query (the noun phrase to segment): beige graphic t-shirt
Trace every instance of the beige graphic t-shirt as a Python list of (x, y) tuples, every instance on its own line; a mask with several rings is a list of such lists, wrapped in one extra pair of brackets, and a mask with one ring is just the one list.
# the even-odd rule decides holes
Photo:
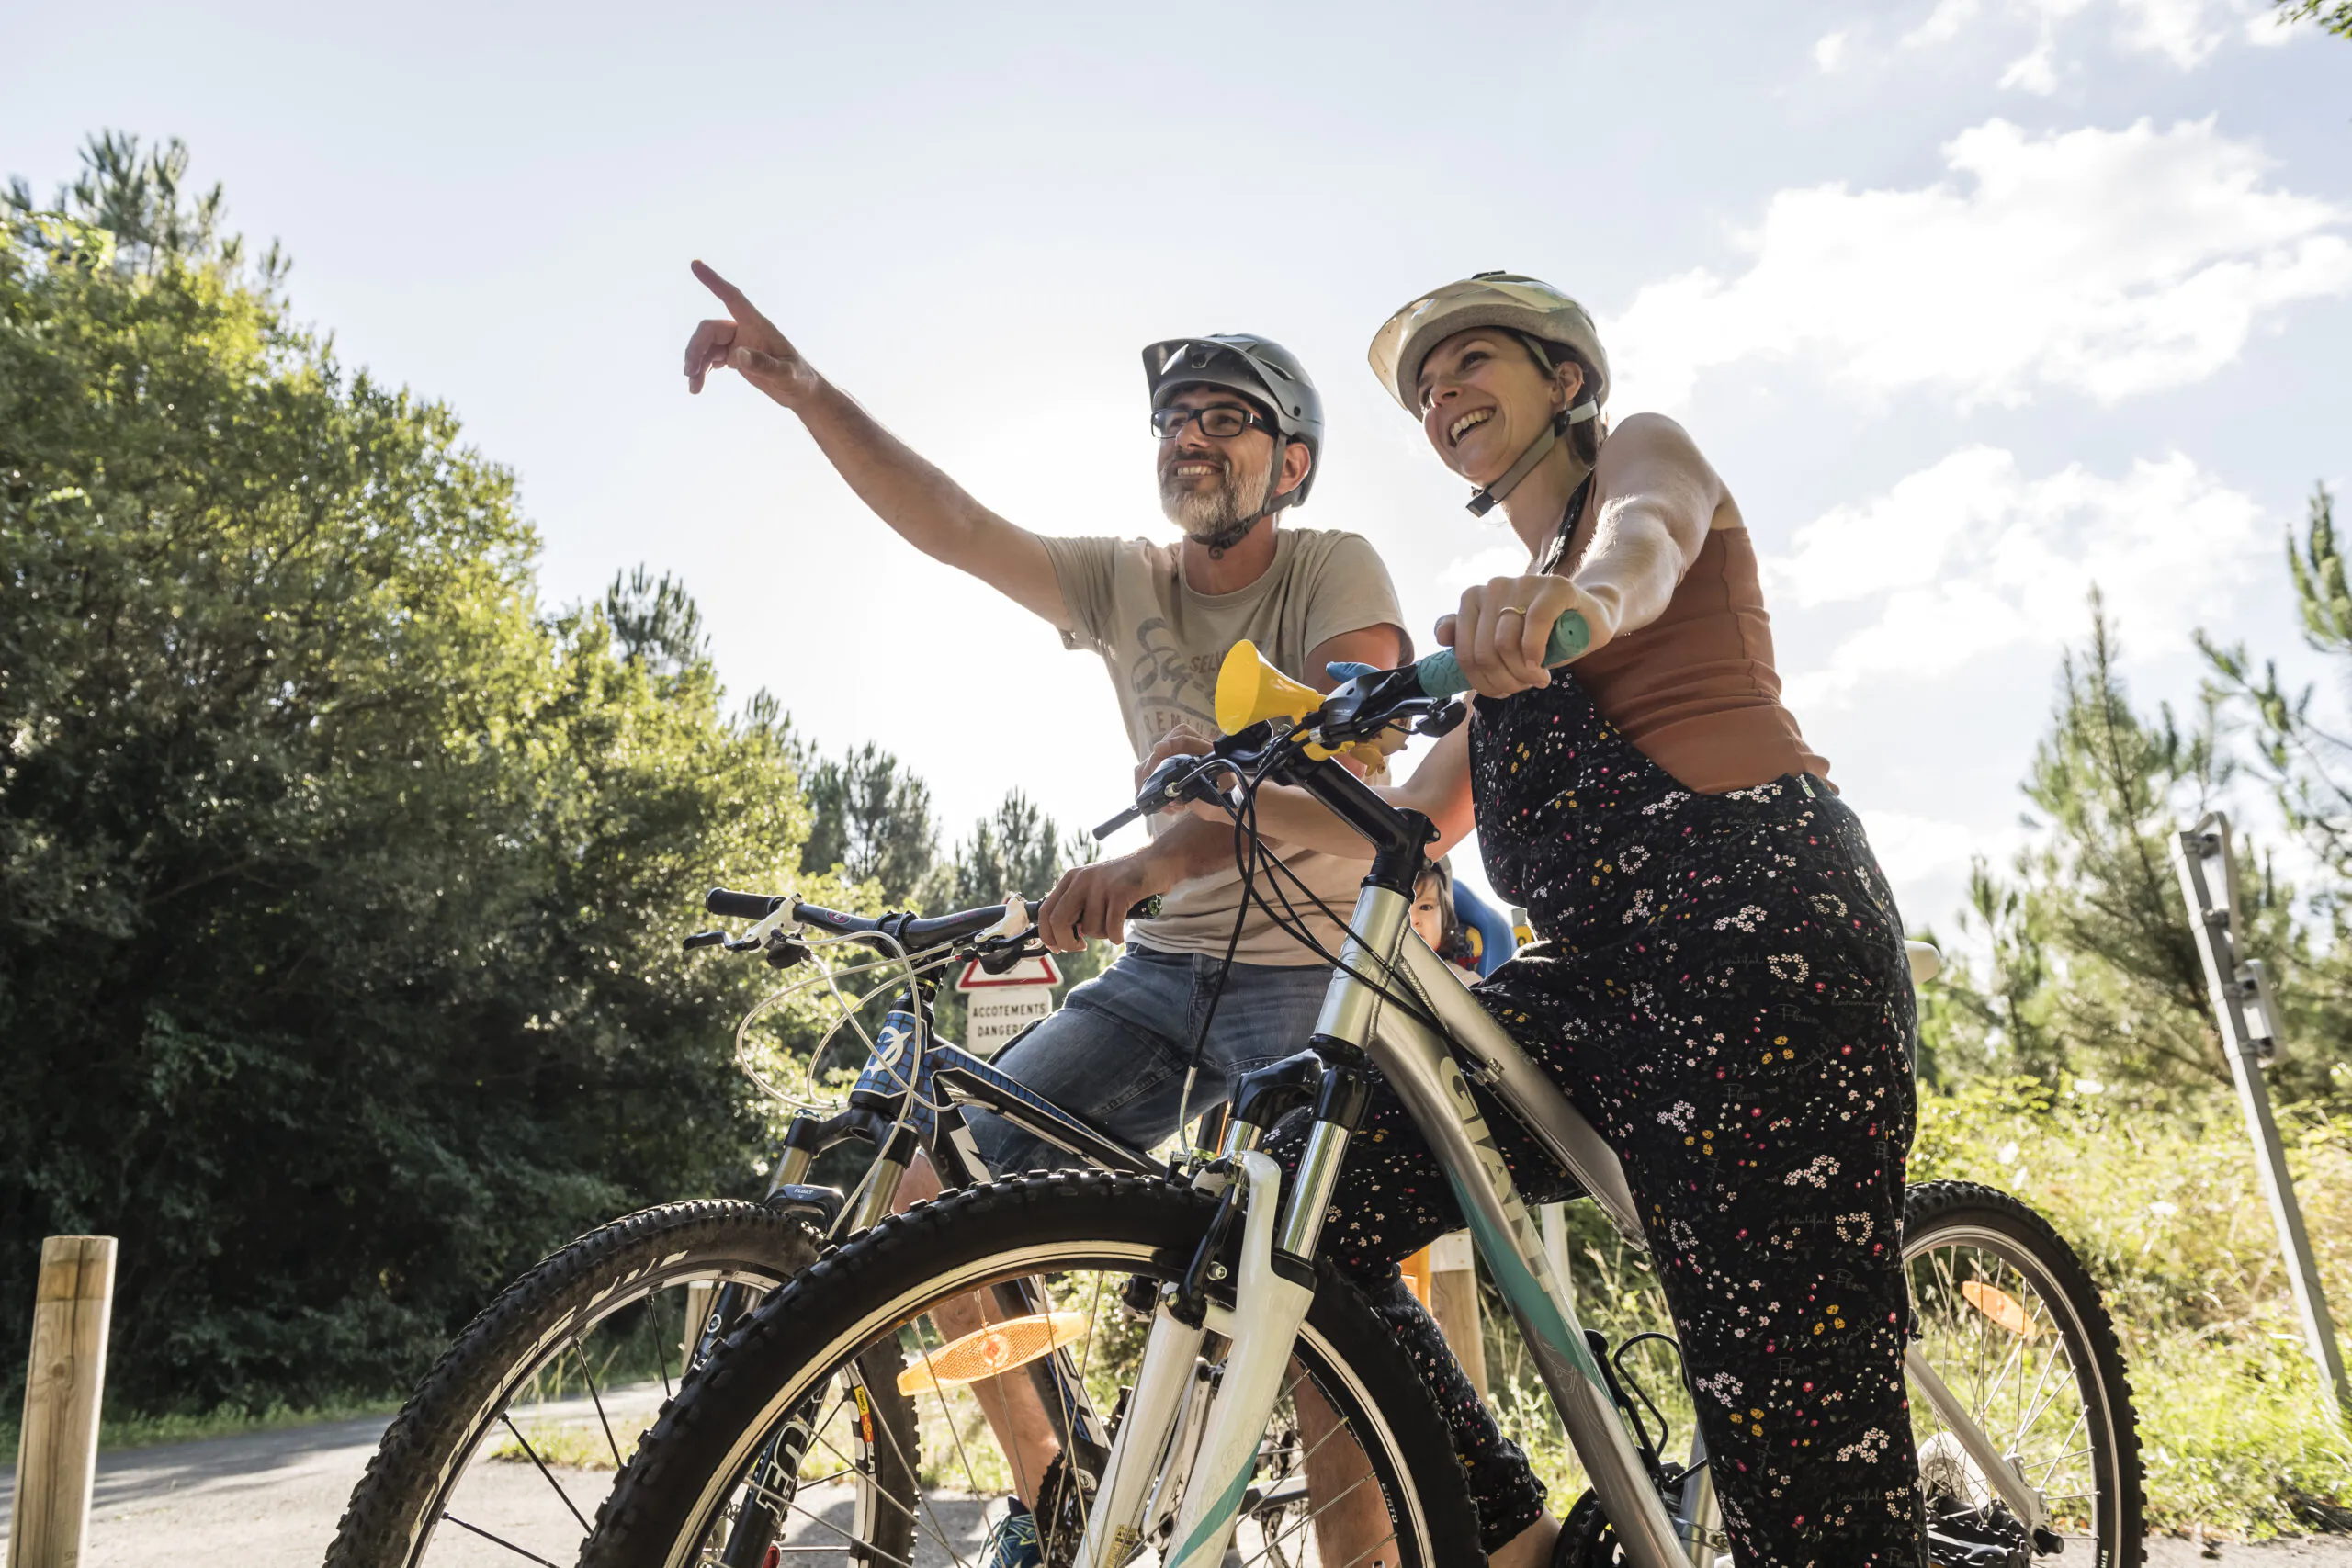
[[(1256, 582), (1226, 595), (1200, 594), (1184, 584), (1178, 548), (1141, 539), (1045, 537), (1074, 627), (1064, 634), (1066, 647), (1100, 655), (1112, 679), (1138, 761), (1181, 722), (1215, 736), (1214, 692), (1224, 659), (1236, 641), (1250, 640), (1284, 673), (1313, 684), (1307, 653), (1330, 637), (1381, 625), (1404, 626), (1387, 570), (1366, 540), (1348, 532), (1280, 528), (1273, 564)], [(1129, 938), (1156, 952), (1224, 954), (1241, 894), (1238, 874), (1229, 868), (1181, 884), (1164, 898), (1160, 918), (1127, 924)], [(1370, 856), (1359, 860), (1305, 851), (1283, 852), (1284, 863), (1340, 919), (1351, 909)], [(1302, 966), (1321, 962), (1253, 907), (1235, 954), (1241, 963)], [(1312, 913), (1308, 928), (1334, 953), (1340, 939), (1339, 919)], [(1305, 896), (1284, 878), (1282, 886), (1303, 914), (1310, 914)], [(1155, 838), (1179, 819), (1157, 816), (1147, 822)]]

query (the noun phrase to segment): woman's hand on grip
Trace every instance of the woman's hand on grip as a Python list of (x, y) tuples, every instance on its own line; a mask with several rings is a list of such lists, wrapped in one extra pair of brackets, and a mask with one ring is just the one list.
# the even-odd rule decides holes
[(1457, 612), (1438, 621), (1436, 640), (1453, 649), (1465, 678), (1479, 694), (1496, 699), (1551, 683), (1552, 676), (1544, 660), (1554, 626), (1564, 613), (1579, 608), (1583, 596), (1567, 579), (1545, 574), (1496, 579), (1465, 591)]

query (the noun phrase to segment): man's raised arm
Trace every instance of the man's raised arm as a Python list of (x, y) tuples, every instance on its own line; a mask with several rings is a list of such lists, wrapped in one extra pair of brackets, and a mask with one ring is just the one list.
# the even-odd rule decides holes
[(737, 288), (698, 260), (693, 272), (724, 304), (729, 318), (699, 322), (687, 347), (684, 367), (690, 392), (699, 393), (709, 370), (727, 367), (801, 419), (820, 449), (862, 501), (898, 534), (926, 555), (980, 579), (1060, 629), (1070, 629), (1070, 616), (1050, 558), (1039, 537), (990, 512), (947, 476), (886, 430), (848, 395), (824, 379)]

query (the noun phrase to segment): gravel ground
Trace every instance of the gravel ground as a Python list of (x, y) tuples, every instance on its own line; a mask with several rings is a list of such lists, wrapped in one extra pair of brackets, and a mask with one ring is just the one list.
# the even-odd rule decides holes
[[(233, 1562), (241, 1568), (315, 1568), (386, 1422), (380, 1417), (108, 1453), (101, 1458), (90, 1539), (83, 1562), (90, 1568), (153, 1568), (157, 1563)], [(579, 1535), (543, 1480), (528, 1464), (477, 1466), (468, 1517), (536, 1546)], [(2352, 1568), (2352, 1537), (2320, 1537), (2254, 1545), (2222, 1545), (2217, 1561), (2272, 1567)], [(591, 1516), (611, 1480), (610, 1471), (557, 1471), (579, 1508)], [(2152, 1568), (2184, 1568), (2215, 1560), (2188, 1541), (2157, 1539), (2147, 1543)], [(483, 1542), (447, 1562), (514, 1564), (519, 1560)], [(980, 1508), (968, 1504), (944, 1524), (978, 1540)], [(0, 1474), (0, 1540), (5, 1540), (13, 1501), (13, 1474)], [(828, 1538), (814, 1525), (808, 1527), (811, 1545)]]

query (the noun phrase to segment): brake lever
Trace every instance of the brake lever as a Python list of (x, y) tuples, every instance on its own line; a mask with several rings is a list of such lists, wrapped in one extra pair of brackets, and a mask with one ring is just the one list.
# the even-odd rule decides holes
[(721, 944), (728, 940), (728, 933), (720, 930), (709, 930), (690, 934), (683, 940), (682, 950), (688, 951)]
[(1047, 951), (1042, 943), (1027, 933), (1018, 937), (997, 939), (976, 949), (976, 957), (982, 970), (989, 975), (1000, 976), (1008, 972), (1023, 959), (1045, 954)]
[(1418, 736), (1436, 738), (1449, 734), (1465, 720), (1469, 713), (1468, 703), (1457, 696), (1424, 716), (1412, 727), (1412, 733)]
[(1147, 778), (1133, 805), (1092, 830), (1092, 838), (1099, 843), (1132, 822), (1185, 800), (1211, 798), (1216, 792), (1205, 783), (1206, 775), (1218, 766), (1231, 766), (1223, 757), (1185, 753), (1167, 759)]

